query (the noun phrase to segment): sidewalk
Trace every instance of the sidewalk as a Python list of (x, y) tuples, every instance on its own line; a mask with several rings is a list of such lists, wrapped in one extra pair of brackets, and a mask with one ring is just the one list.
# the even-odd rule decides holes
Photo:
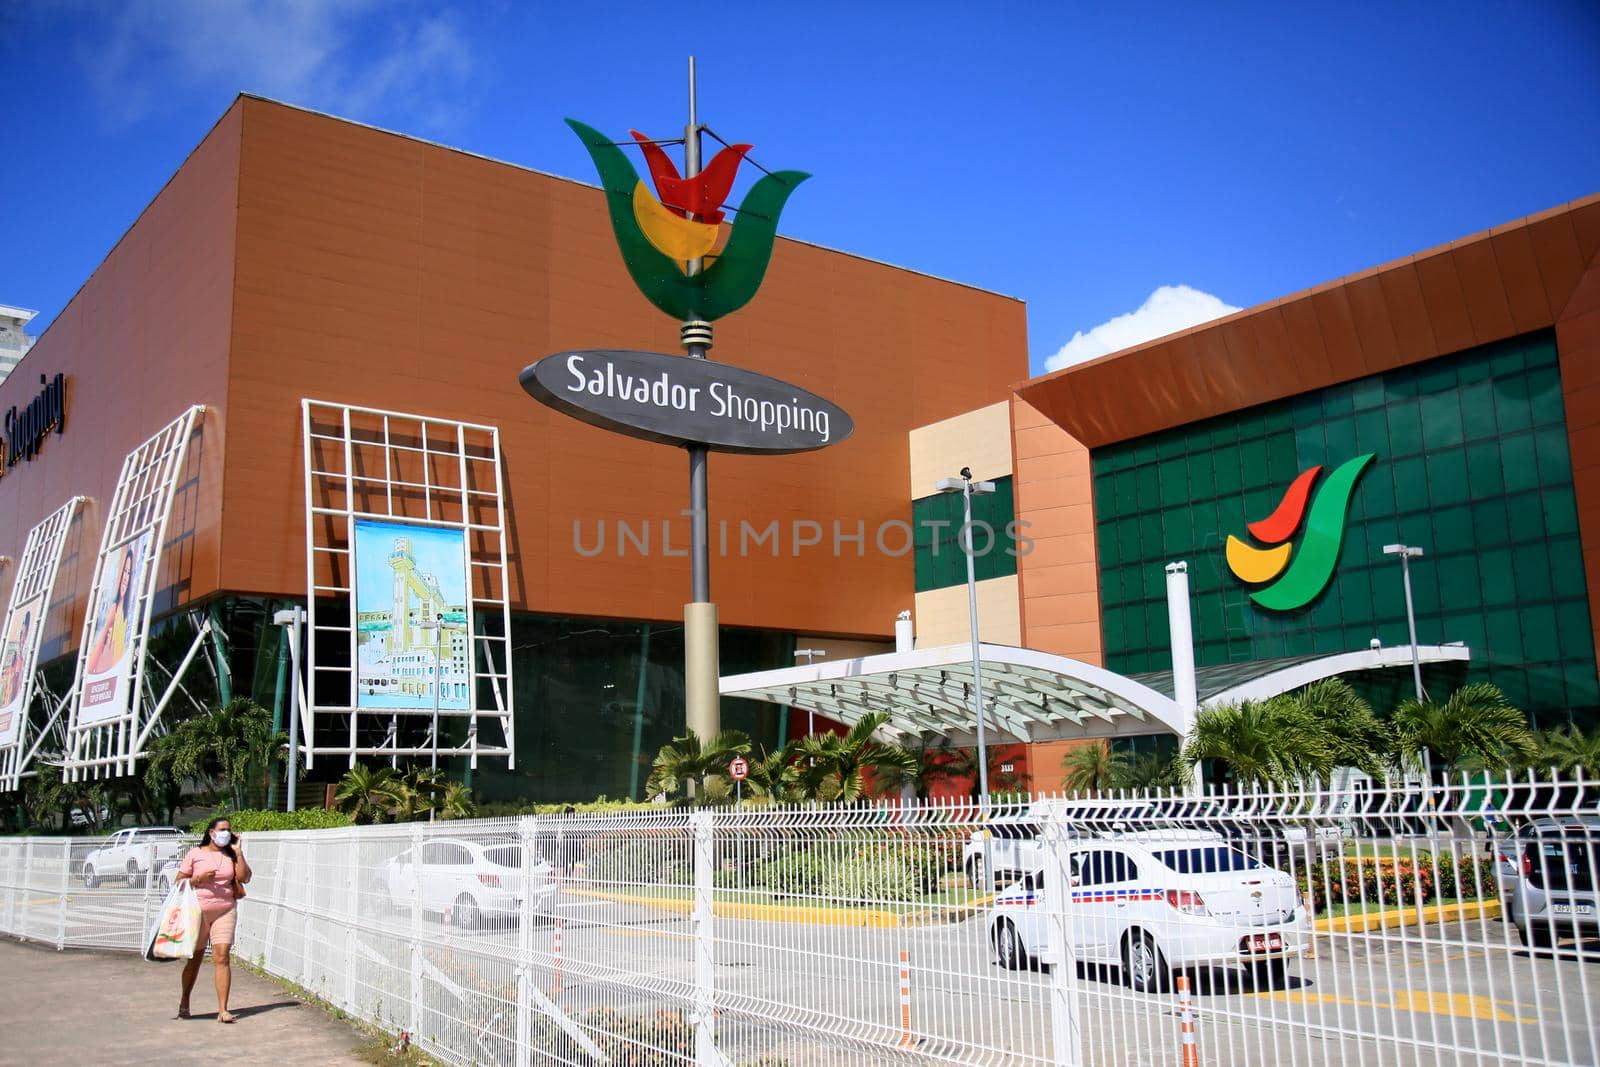
[(211, 963), (205, 962), (193, 996), (193, 1020), (176, 1020), (179, 974), (178, 963), (149, 963), (127, 953), (66, 950), (8, 939), (0, 940), (0, 973), (6, 976), (6, 995), (0, 999), (0, 1025), (6, 1036), (2, 1062), (15, 1064), (78, 1063), (114, 1066), (211, 1061), (233, 1065), (364, 1065), (355, 1052), (362, 1039), (356, 1031), (330, 1017), (319, 1008), (294, 999), (268, 981), (235, 965), (230, 1004), (239, 1021), (231, 1026), (218, 1025)]

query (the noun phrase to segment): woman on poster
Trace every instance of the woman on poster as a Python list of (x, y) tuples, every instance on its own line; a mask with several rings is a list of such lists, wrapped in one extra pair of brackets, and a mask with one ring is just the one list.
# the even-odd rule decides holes
[(90, 644), (90, 653), (87, 670), (91, 674), (102, 674), (113, 669), (123, 656), (128, 646), (130, 620), (133, 614), (135, 597), (135, 551), (140, 543), (136, 542), (123, 546), (120, 552), (115, 590), (110, 592), (102, 591), (100, 609)]
[(8, 705), (14, 701), (21, 690), (27, 645), (31, 629), (31, 612), (25, 612), (14, 628), (13, 634), (9, 635), (0, 654), (0, 708)]

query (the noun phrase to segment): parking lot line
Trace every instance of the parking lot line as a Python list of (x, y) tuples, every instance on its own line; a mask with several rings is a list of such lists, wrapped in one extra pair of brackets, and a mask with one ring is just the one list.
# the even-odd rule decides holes
[(1350, 997), (1299, 991), (1272, 991), (1248, 994), (1252, 996), (1296, 1004), (1338, 1004), (1488, 1021), (1509, 1022), (1531, 1025), (1541, 1020), (1512, 1015), (1502, 1010), (1499, 1002), (1478, 994), (1422, 992), (1407, 989), (1396, 991), (1392, 1002), (1388, 1004)]

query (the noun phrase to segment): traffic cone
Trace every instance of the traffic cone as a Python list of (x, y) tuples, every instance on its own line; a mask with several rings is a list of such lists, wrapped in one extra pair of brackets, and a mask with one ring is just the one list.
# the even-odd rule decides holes
[(1302, 958), (1308, 960), (1317, 959), (1315, 947), (1315, 914), (1313, 894), (1308, 890), (1303, 896), (1303, 907), (1307, 917), (1308, 929), (1305, 949), (1302, 954)]
[(900, 1041), (900, 1047), (913, 1048), (917, 1044), (912, 1034), (911, 1019), (909, 954), (907, 949), (901, 949), (899, 953), (899, 985), (902, 1035)]

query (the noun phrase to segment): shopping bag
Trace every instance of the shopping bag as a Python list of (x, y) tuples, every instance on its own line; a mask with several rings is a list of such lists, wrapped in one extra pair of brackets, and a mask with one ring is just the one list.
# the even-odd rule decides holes
[(170, 890), (146, 939), (145, 958), (154, 961), (185, 959), (191, 958), (197, 945), (201, 918), (201, 910), (197, 895), (190, 884), (186, 881)]

